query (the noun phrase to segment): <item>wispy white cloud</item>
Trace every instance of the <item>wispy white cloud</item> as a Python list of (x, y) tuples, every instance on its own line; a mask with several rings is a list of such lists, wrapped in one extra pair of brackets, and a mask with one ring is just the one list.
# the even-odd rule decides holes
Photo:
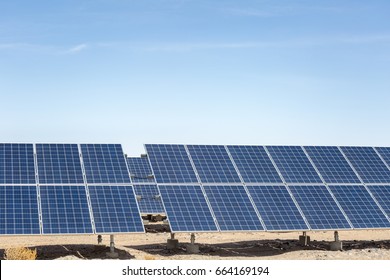
[(69, 49), (63, 52), (65, 54), (75, 54), (80, 52), (88, 48), (88, 45), (84, 43), (82, 44), (77, 45), (73, 47), (72, 47)]

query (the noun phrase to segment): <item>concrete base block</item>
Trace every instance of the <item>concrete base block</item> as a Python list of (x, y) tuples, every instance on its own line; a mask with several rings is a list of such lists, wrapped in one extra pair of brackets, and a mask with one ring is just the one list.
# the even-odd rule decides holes
[(178, 247), (178, 239), (167, 239), (167, 249), (177, 249)]
[(299, 237), (299, 241), (300, 245), (304, 246), (308, 246), (308, 245), (310, 242), (310, 236), (308, 236), (300, 235)]
[(112, 258), (118, 258), (119, 254), (116, 252), (107, 252), (106, 255), (107, 257)]
[(342, 242), (340, 241), (334, 241), (330, 243), (330, 250), (333, 251), (338, 251), (342, 250)]
[(199, 247), (199, 245), (195, 244), (187, 244), (186, 247), (187, 253), (192, 254), (196, 254), (200, 252)]

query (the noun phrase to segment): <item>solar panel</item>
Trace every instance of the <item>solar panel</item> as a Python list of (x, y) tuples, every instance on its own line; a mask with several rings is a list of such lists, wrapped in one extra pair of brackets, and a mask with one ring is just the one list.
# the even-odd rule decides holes
[(253, 206), (243, 186), (204, 186), (205, 191), (211, 205), (211, 207), (215, 215), (221, 231), (260, 231), (264, 230)]
[(218, 230), (201, 188), (199, 185), (159, 185), (158, 187), (160, 192), (172, 232), (206, 232), (218, 231)]
[(288, 186), (306, 218), (310, 226), (314, 230), (326, 230), (349, 229), (351, 228), (347, 220), (327, 189), (324, 185), (320, 186)]
[(323, 178), (327, 183), (360, 183), (360, 181), (346, 160), (343, 155), (337, 147), (332, 147), (308, 146), (304, 147), (307, 152)]
[(379, 154), (380, 154), (383, 159), (387, 164), (389, 167), (390, 165), (390, 147), (377, 147), (379, 148), (375, 148)]
[(12, 235), (13, 234), (23, 235), (40, 234), (40, 229), (38, 209), (38, 203), (36, 186), (16, 186), (9, 185), (5, 186), (0, 186), (0, 234)]
[(164, 209), (158, 189), (156, 185), (136, 185), (134, 186), (135, 194), (141, 198), (139, 200), (138, 198), (138, 203), (141, 213), (152, 214), (156, 214), (165, 213)]
[(36, 147), (39, 181), (40, 184), (84, 184), (83, 176), (79, 153), (77, 144), (37, 144)]
[(35, 174), (34, 159), (33, 144), (0, 144), (0, 184), (36, 184)]
[(182, 145), (154, 145), (146, 144), (145, 147), (147, 151), (150, 161), (157, 183), (198, 183), (198, 181), (184, 146)]
[(367, 187), (371, 192), (382, 208), (389, 217), (390, 215), (390, 187), (389, 185), (385, 185), (375, 186), (371, 185)]
[(367, 191), (364, 186), (354, 185), (356, 186), (331, 186), (329, 187), (348, 217), (355, 228), (367, 229), (380, 228), (390, 228), (390, 223)]
[(130, 178), (121, 145), (117, 144), (81, 144), (81, 148), (85, 170), (87, 180), (88, 184), (101, 184), (109, 183), (111, 184), (130, 183)]
[(287, 183), (322, 183), (322, 182), (316, 171), (305, 154), (301, 147), (297, 146), (266, 146), (270, 154), (281, 173)]
[(228, 146), (228, 149), (243, 179), (245, 183), (283, 183), (280, 177), (265, 150), (262, 146)]
[(309, 230), (302, 216), (285, 186), (247, 186), (249, 192), (261, 216), (266, 227), (269, 231), (292, 230)]
[(188, 149), (202, 183), (242, 183), (227, 152), (224, 146), (217, 146), (195, 145), (187, 145)]
[(117, 233), (140, 232), (145, 232), (136, 201), (132, 186), (93, 185), (88, 187), (91, 201), (91, 205), (97, 234), (102, 233)]
[(352, 164), (359, 175), (362, 179), (364, 183), (390, 183), (390, 171), (383, 162), (372, 147), (341, 147), (342, 150)]
[(85, 186), (57, 186), (40, 186), (43, 234), (74, 234), (93, 233)]
[(128, 167), (131, 175), (132, 182), (135, 183), (155, 183), (154, 177), (151, 176), (153, 173), (149, 163), (149, 161), (147, 157), (133, 158), (128, 157), (127, 160)]

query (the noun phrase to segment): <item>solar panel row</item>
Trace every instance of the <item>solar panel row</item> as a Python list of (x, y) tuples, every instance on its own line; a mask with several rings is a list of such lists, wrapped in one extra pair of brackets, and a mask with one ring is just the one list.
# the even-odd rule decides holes
[[(386, 153), (380, 157), (374, 148), (347, 147), (319, 147), (253, 146), (225, 146), (175, 145), (174, 149), (167, 145), (159, 145), (159, 150), (152, 145), (145, 145), (154, 173), (161, 193), (164, 205), (169, 204), (173, 198), (161, 192), (162, 184), (177, 183), (188, 185), (186, 178), (199, 176), (198, 188), (202, 190), (203, 196), (197, 196), (197, 202), (202, 201), (203, 207), (208, 207), (217, 228), (222, 231), (241, 230), (303, 230), (307, 229), (320, 230), (330, 230), (360, 228), (389, 228), (390, 224), (385, 212), (389, 207), (377, 205), (381, 203), (389, 205), (389, 201), (382, 201), (374, 197), (375, 193), (364, 186), (361, 178), (369, 178), (370, 173), (379, 171), (379, 175), (370, 175), (379, 183), (390, 183), (385, 174), (390, 174), (390, 170), (385, 163)], [(179, 197), (175, 195), (175, 207), (165, 208), (173, 231), (188, 231), (186, 218), (179, 223), (170, 222), (192, 201), (192, 197), (184, 195)], [(183, 152), (179, 160), (187, 163), (183, 168), (188, 176), (182, 176), (182, 166), (177, 161), (174, 150), (188, 151), (186, 158)], [(166, 164), (177, 165), (173, 173), (167, 173), (157, 164), (162, 161)], [(350, 148), (354, 151), (355, 157), (347, 158)], [(193, 211), (191, 215), (197, 217), (197, 212)], [(365, 168), (358, 168), (361, 163)], [(178, 186), (171, 186), (179, 191)], [(164, 154), (158, 152), (163, 149)]]
[[(144, 232), (143, 226), (121, 145), (109, 144), (83, 144), (79, 146), (75, 144), (35, 144), (36, 154), (34, 156), (34, 144), (0, 144), (0, 234), (72, 234), (93, 233)], [(36, 166), (33, 160), (36, 155)]]

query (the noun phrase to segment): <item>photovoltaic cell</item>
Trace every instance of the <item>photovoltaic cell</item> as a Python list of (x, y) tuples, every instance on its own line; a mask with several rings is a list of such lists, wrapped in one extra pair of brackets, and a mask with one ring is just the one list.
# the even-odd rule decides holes
[(362, 179), (364, 183), (390, 183), (390, 171), (383, 162), (372, 147), (341, 147), (342, 150), (354, 167), (359, 175)]
[(390, 217), (390, 185), (382, 185), (378, 186), (368, 186), (368, 188), (371, 192), (382, 208), (389, 217)]
[(266, 146), (270, 154), (281, 173), (287, 183), (322, 183), (320, 178), (304, 152), (301, 147), (295, 146)]
[(93, 233), (93, 231), (89, 211), (85, 186), (57, 186), (40, 186), (42, 216), (43, 230), (43, 234), (74, 234)]
[(355, 228), (367, 229), (382, 228), (390, 228), (390, 223), (367, 191), (364, 186), (357, 186), (329, 186), (332, 192)]
[(204, 186), (205, 191), (211, 205), (211, 207), (215, 215), (221, 231), (260, 231), (264, 230), (253, 206), (243, 186)]
[(81, 144), (81, 148), (85, 170), (87, 180), (88, 184), (103, 184), (108, 183), (113, 184), (130, 183), (130, 178), (121, 145), (117, 144)]
[(247, 186), (249, 192), (261, 216), (268, 231), (291, 230), (307, 230), (308, 228), (302, 216), (285, 186)]
[(298, 204), (306, 218), (311, 228), (315, 230), (323, 230), (350, 229), (351, 227), (329, 192), (324, 185), (320, 186), (289, 186), (290, 189)]
[(20, 235), (24, 234), (28, 235), (35, 234), (40, 234), (40, 230), (38, 208), (37, 191), (36, 186), (0, 186), (0, 234), (13, 235)]
[(36, 184), (35, 173), (33, 144), (0, 144), (0, 184)]
[(195, 145), (187, 145), (188, 149), (202, 183), (242, 183), (227, 152), (224, 146), (217, 146)]
[(38, 168), (39, 182), (41, 184), (84, 184), (83, 176), (79, 153), (77, 144), (37, 144), (36, 147)]
[(156, 214), (165, 213), (164, 208), (162, 204), (161, 198), (156, 185), (136, 185), (134, 186), (135, 194), (141, 198), (139, 200), (138, 198), (138, 203), (141, 213), (152, 214)]
[(141, 158), (127, 158), (127, 162), (131, 177), (133, 183), (155, 183), (154, 177), (150, 178), (147, 177), (153, 174), (153, 173), (150, 166), (148, 158), (144, 157), (139, 157)]
[(197, 178), (194, 171), (189, 158), (185, 149), (184, 145), (162, 145), (158, 144), (154, 145), (149, 144), (145, 145), (151, 164), (157, 183), (198, 183)]
[(215, 223), (200, 186), (198, 185), (158, 185), (160, 192), (172, 232), (205, 232), (218, 231), (217, 227)]
[(390, 166), (390, 147), (380, 147), (376, 148), (376, 149), (388, 166)]
[(283, 183), (280, 177), (267, 154), (265, 150), (262, 146), (228, 146), (228, 149), (245, 183)]
[(308, 146), (304, 147), (307, 152), (320, 173), (324, 179), (326, 183), (360, 183), (360, 181), (338, 148), (330, 146), (326, 147), (322, 146)]
[(97, 186), (88, 186), (91, 201), (91, 205), (96, 229), (96, 233), (117, 233), (140, 232), (144, 232), (144, 228), (137, 205), (136, 199), (133, 190), (132, 186), (124, 186), (101, 185)]

